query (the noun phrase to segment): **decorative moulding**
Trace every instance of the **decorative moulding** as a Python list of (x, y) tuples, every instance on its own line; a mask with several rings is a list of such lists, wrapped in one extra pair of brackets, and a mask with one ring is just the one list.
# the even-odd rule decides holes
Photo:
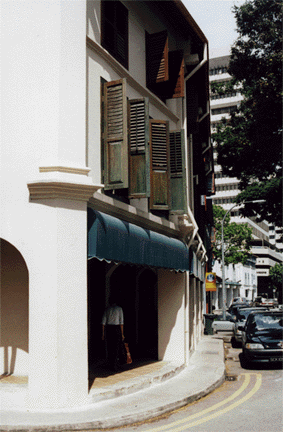
[(43, 173), (48, 172), (59, 172), (71, 174), (76, 174), (89, 176), (88, 175), (91, 169), (87, 168), (72, 167), (62, 166), (49, 166), (45, 167), (39, 167), (39, 172)]
[(93, 185), (85, 184), (49, 181), (43, 181), (39, 182), (32, 182), (28, 184), (29, 191), (31, 200), (54, 199), (62, 199), (84, 201), (88, 201), (93, 195), (96, 191), (102, 187), (101, 185)]
[(92, 179), (88, 176), (90, 169), (86, 167), (74, 167), (58, 165), (54, 166), (45, 166), (39, 168), (40, 175), (38, 178), (28, 182), (28, 187), (30, 194), (30, 200), (53, 199), (62, 199), (84, 201), (88, 201), (98, 189), (104, 188), (100, 183), (96, 185), (92, 183)]

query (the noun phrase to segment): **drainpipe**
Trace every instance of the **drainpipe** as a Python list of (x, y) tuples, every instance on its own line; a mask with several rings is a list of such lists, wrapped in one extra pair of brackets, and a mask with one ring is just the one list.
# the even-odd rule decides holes
[(207, 44), (204, 44), (204, 57), (202, 61), (189, 73), (187, 77), (185, 77), (185, 82), (186, 84), (187, 80), (191, 78), (203, 65), (207, 63), (208, 59), (207, 50)]

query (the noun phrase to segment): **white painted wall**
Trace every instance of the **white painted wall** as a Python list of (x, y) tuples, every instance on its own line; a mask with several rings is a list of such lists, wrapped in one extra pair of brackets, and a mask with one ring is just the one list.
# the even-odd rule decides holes
[(185, 315), (185, 276), (182, 272), (176, 274), (168, 270), (160, 269), (158, 272), (158, 356), (160, 360), (169, 361), (179, 365), (184, 364), (185, 360)]
[[(0, 213), (0, 237), (12, 244), (21, 254), (27, 266), (29, 278), (29, 354), (17, 352), (15, 372), (29, 375), (29, 408), (68, 407), (85, 403), (88, 391), (87, 368), (86, 239), (86, 202), (58, 200), (50, 201), (30, 202), (27, 184), (30, 180), (46, 181), (48, 177), (38, 171), (41, 166), (52, 166), (85, 167), (85, 91), (86, 79), (85, 44), (86, 2), (67, 2), (58, 0), (38, 2), (27, 0), (23, 2), (1, 2), (2, 33), (1, 38), (1, 69), (2, 77), (1, 110)], [(74, 183), (85, 183), (78, 174), (65, 176)], [(60, 173), (60, 180), (64, 182), (65, 174)], [(55, 175), (49, 173), (49, 180)]]

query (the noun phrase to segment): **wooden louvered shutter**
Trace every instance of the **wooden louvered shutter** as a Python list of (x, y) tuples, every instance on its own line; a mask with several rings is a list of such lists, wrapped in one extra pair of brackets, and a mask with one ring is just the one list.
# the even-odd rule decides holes
[(126, 88), (126, 79), (105, 83), (105, 140), (106, 144), (105, 177), (105, 189), (119, 189), (128, 188), (128, 153), (127, 130), (127, 111)]
[(186, 187), (185, 164), (184, 139), (184, 131), (183, 130), (179, 131), (170, 132), (170, 164), (171, 186), (171, 210), (179, 210), (186, 211), (187, 204), (186, 195)]
[(150, 192), (150, 180), (149, 157), (149, 104), (147, 98), (141, 98), (143, 99), (129, 100), (129, 135), (130, 139), (129, 174), (129, 197), (131, 198), (148, 197)]
[(167, 30), (158, 33), (150, 34), (146, 33), (146, 72), (147, 86), (150, 88), (158, 83), (167, 81), (169, 79), (168, 56), (168, 37)]
[(150, 174), (151, 178), (150, 207), (152, 209), (167, 210), (170, 208), (170, 191), (169, 187), (170, 175), (170, 166), (169, 143), (169, 126), (168, 122), (159, 120), (150, 120)]
[(182, 50), (175, 51), (169, 52), (169, 98), (175, 98), (184, 97), (184, 59)]

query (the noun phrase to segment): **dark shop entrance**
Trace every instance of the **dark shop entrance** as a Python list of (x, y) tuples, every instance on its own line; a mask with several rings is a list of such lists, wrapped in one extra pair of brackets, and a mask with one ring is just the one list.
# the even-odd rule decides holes
[(158, 322), (157, 299), (157, 273), (152, 269), (144, 267), (126, 264), (119, 264), (110, 263), (94, 258), (88, 261), (88, 341), (89, 363), (91, 369), (104, 364), (106, 359), (106, 352), (105, 343), (101, 338), (102, 333), (101, 326), (101, 321), (103, 313), (108, 304), (109, 295), (113, 292), (117, 295), (118, 299), (117, 303), (123, 308), (124, 316), (124, 332), (126, 340), (129, 344), (133, 362), (144, 360), (158, 360)]

